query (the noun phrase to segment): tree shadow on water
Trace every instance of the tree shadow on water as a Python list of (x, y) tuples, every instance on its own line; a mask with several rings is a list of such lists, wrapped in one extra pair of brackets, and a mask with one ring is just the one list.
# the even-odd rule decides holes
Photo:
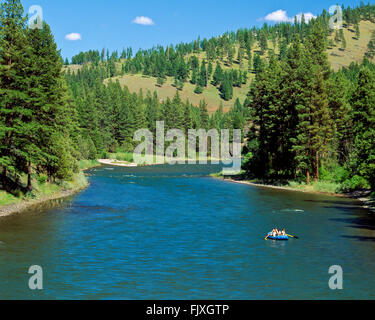
[(359, 236), (348, 236), (344, 235), (340, 237), (342, 237), (342, 238), (354, 240), (365, 242), (375, 242), (375, 237)]
[(334, 209), (342, 211), (349, 214), (356, 215), (358, 216), (358, 210), (365, 212), (366, 209), (362, 208), (364, 207), (358, 206), (349, 205), (347, 206), (324, 206), (325, 209)]
[(364, 230), (375, 231), (375, 217), (371, 216), (367, 217), (347, 218), (333, 218), (329, 220), (332, 221), (342, 223), (346, 223), (348, 228), (353, 228), (360, 229)]
[(304, 202), (320, 203), (329, 205), (333, 205), (347, 207), (359, 208), (360, 206), (358, 201), (358, 206), (354, 205), (353, 206), (353, 201), (356, 201), (355, 199), (352, 199), (352, 201), (348, 200), (344, 201), (332, 200), (316, 200), (308, 199), (303, 201), (306, 201)]

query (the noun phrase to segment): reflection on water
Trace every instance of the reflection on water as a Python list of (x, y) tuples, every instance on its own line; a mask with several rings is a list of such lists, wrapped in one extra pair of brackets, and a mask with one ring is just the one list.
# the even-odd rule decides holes
[[(215, 180), (207, 177), (208, 173), (220, 171), (217, 166), (157, 166), (140, 168), (117, 168), (103, 167), (89, 170), (91, 187), (79, 195), (61, 202), (36, 207), (21, 215), (0, 219), (0, 299), (10, 299), (229, 299), (373, 299), (375, 280), (375, 226), (373, 217), (350, 200), (308, 194), (258, 188)], [(33, 293), (27, 288), (28, 268), (32, 265), (43, 266), (45, 290)], [(344, 271), (344, 291), (331, 291), (328, 287), (328, 268), (333, 265), (341, 265)], [(286, 242), (264, 241), (265, 234), (276, 226), (287, 227), (287, 231), (300, 237)]]

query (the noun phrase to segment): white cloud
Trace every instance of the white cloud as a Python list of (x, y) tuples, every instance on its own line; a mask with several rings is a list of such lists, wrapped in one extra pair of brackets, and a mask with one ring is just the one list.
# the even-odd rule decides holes
[[(277, 23), (284, 22), (289, 22), (293, 23), (295, 18), (293, 17), (288, 17), (287, 12), (284, 10), (280, 9), (278, 10), (273, 12), (269, 14), (265, 17), (265, 20), (268, 21)], [(317, 17), (310, 12), (307, 13), (304, 13), (306, 23), (307, 22), (308, 22), (312, 19)], [(296, 15), (298, 21), (300, 22), (302, 18), (302, 13), (300, 13)]]
[(290, 18), (288, 18), (287, 13), (286, 11), (280, 9), (280, 10), (275, 11), (267, 15), (265, 18), (266, 21), (277, 22), (290, 22)]
[(151, 18), (143, 16), (138, 16), (140, 17), (136, 17), (132, 22), (133, 23), (141, 25), (150, 26), (155, 24), (153, 20)]
[[(306, 13), (304, 13), (305, 21), (308, 22), (313, 19), (318, 18), (310, 12)], [(300, 13), (296, 15), (298, 21), (300, 22), (302, 18), (302, 13)]]
[(66, 40), (71, 41), (75, 41), (82, 40), (82, 38), (81, 34), (77, 33), (69, 33), (71, 34), (67, 34), (65, 37)]

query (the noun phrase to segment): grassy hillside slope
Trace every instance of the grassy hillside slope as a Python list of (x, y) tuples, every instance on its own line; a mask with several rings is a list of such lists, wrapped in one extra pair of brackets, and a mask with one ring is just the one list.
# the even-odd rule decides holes
[[(222, 102), (224, 107), (224, 111), (228, 111), (233, 105), (236, 98), (240, 98), (241, 104), (245, 99), (248, 92), (248, 85), (244, 86), (241, 88), (234, 88), (234, 99), (227, 101), (221, 99), (217, 88), (210, 84), (204, 90), (203, 94), (195, 94), (194, 90), (196, 86), (191, 84), (190, 82), (186, 82), (183, 89), (179, 93), (183, 101), (188, 100), (195, 105), (199, 105), (199, 102), (204, 99), (208, 105), (208, 111), (212, 112), (216, 111)], [(119, 80), (120, 84), (128, 87), (131, 92), (138, 92), (141, 88), (145, 94), (148, 91), (152, 92), (157, 91), (159, 99), (164, 100), (168, 97), (173, 98), (176, 92), (176, 89), (173, 85), (173, 78), (169, 78), (162, 87), (157, 86), (157, 79), (153, 77), (147, 77), (139, 74), (133, 75), (127, 74), (127, 75), (111, 78), (114, 81)], [(105, 80), (109, 82), (109, 79)]]
[[(328, 49), (329, 61), (331, 62), (332, 68), (336, 71), (343, 67), (347, 67), (353, 62), (361, 62), (367, 51), (367, 46), (375, 29), (375, 23), (368, 21), (361, 21), (359, 25), (361, 35), (359, 39), (356, 39), (354, 27), (344, 28), (344, 34), (347, 44), (346, 50), (342, 50), (339, 43), (335, 46)], [(204, 99), (207, 103), (209, 112), (211, 113), (216, 111), (222, 103), (226, 112), (233, 106), (235, 100), (239, 98), (242, 103), (245, 99), (249, 89), (250, 81), (256, 76), (252, 73), (248, 73), (248, 83), (240, 88), (234, 88), (234, 96), (232, 100), (228, 101), (222, 100), (218, 89), (210, 84), (204, 90), (203, 94), (198, 94), (194, 93), (195, 86), (186, 81), (183, 90), (179, 93), (183, 100), (188, 100), (195, 105), (199, 105), (199, 102)], [(121, 85), (128, 87), (131, 92), (138, 92), (141, 88), (145, 94), (148, 91), (152, 92), (156, 91), (161, 100), (165, 100), (168, 97), (172, 99), (176, 92), (176, 88), (173, 85), (173, 79), (169, 77), (162, 87), (157, 85), (157, 79), (153, 77), (144, 76), (140, 74), (126, 74), (126, 75), (110, 78), (114, 81), (119, 81)], [(248, 62), (245, 58), (242, 68), (236, 60), (232, 66), (227, 65), (227, 61), (220, 61), (223, 70), (232, 69), (248, 70)], [(64, 68), (75, 72), (82, 66), (71, 65)], [(206, 59), (206, 53), (202, 52), (196, 56), (201, 60)], [(278, 53), (278, 47), (274, 48), (271, 41), (269, 41), (268, 47)], [(253, 57), (260, 50), (257, 44), (253, 49)], [(237, 58), (238, 47), (237, 47), (235, 56)], [(213, 65), (214, 70), (216, 66), (216, 61)], [(334, 32), (330, 38), (334, 39)], [(109, 78), (104, 81), (108, 82)]]
[[(360, 21), (360, 37), (357, 41), (355, 34), (355, 31), (353, 25), (349, 28), (344, 28), (344, 35), (347, 42), (347, 47), (344, 51), (340, 50), (340, 46), (328, 49), (329, 59), (334, 70), (337, 71), (343, 67), (348, 67), (352, 62), (356, 62), (360, 63), (363, 59), (367, 50), (368, 43), (370, 42), (371, 36), (375, 29), (375, 24), (368, 21)], [(332, 35), (332, 39), (335, 37)]]

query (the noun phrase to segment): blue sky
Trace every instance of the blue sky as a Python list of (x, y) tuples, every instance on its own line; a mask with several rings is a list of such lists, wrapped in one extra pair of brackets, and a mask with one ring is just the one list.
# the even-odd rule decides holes
[[(188, 0), (161, 0), (157, 1), (145, 0), (132, 1), (124, 0), (57, 0), (24, 0), (23, 3), (26, 13), (31, 5), (39, 5), (43, 10), (43, 17), (52, 28), (58, 46), (62, 51), (62, 56), (70, 58), (81, 51), (92, 49), (108, 48), (110, 51), (130, 46), (135, 50), (140, 48), (147, 49), (155, 45), (167, 45), (172, 43), (189, 42), (199, 36), (202, 38), (220, 35), (226, 31), (246, 27), (258, 26), (264, 24), (266, 16), (276, 11), (277, 13), (269, 16), (277, 19), (285, 17), (291, 18), (301, 12), (315, 15), (337, 3), (332, 0), (328, 1), (324, 0), (307, 1), (295, 0), (265, 0), (261, 1), (241, 0)], [(65, 36), (72, 33), (81, 35), (81, 40), (71, 41), (67, 40)], [(350, 1), (342, 0), (339, 4), (352, 5), (358, 5), (360, 1)], [(148, 23), (152, 25), (144, 25)]]

